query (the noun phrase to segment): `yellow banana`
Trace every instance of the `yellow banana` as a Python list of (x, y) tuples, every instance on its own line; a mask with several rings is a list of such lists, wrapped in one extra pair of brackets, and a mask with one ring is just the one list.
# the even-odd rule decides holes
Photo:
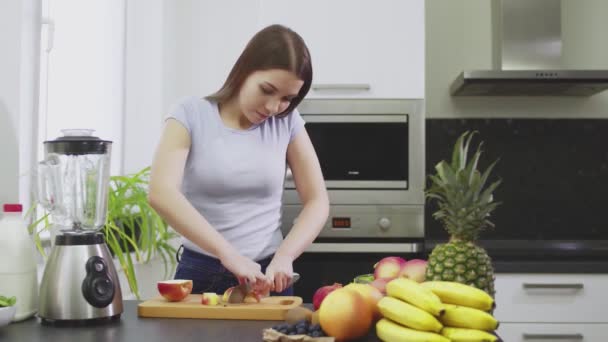
[(443, 281), (429, 281), (421, 283), (422, 286), (429, 289), (438, 296), (443, 303), (465, 306), (487, 311), (493, 308), (494, 304), (494, 299), (484, 291), (468, 285), (455, 282)]
[(414, 330), (400, 325), (385, 318), (383, 318), (376, 323), (376, 334), (382, 341), (391, 342), (450, 342), (449, 339), (435, 333)]
[(495, 342), (499, 339), (494, 335), (485, 331), (465, 328), (444, 327), (440, 333), (454, 342)]
[(386, 296), (379, 301), (377, 305), (383, 317), (385, 317), (406, 326), (417, 330), (439, 332), (443, 327), (441, 323), (433, 316), (429, 313), (412, 305), (398, 299), (392, 297)]
[(387, 294), (392, 297), (398, 298), (411, 304), (436, 316), (440, 316), (444, 310), (444, 306), (439, 297), (430, 290), (422, 286), (416, 281), (401, 277), (393, 280), (386, 284), (386, 288)]
[(497, 329), (498, 325), (498, 321), (490, 314), (481, 310), (467, 307), (449, 304), (445, 304), (446, 309), (444, 315), (439, 319), (445, 326), (452, 327), (467, 328), (488, 331), (492, 331)]

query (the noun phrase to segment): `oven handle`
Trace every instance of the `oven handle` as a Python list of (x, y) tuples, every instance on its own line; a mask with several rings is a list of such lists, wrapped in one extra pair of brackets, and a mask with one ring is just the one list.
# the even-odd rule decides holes
[(306, 252), (313, 253), (417, 253), (423, 251), (424, 248), (422, 243), (312, 243), (306, 250)]

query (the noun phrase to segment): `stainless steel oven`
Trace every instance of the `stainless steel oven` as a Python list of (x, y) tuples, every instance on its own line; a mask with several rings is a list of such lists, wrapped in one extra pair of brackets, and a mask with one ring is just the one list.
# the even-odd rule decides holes
[[(423, 100), (375, 99), (310, 99), (302, 102), (298, 109), (306, 122), (306, 127), (319, 159), (330, 198), (330, 217), (315, 243), (310, 247), (309, 252), (380, 253), (416, 252), (421, 249), (421, 244), (424, 237), (424, 158), (425, 126)], [(285, 234), (289, 232), (301, 209), (301, 205), (289, 170), (287, 170), (283, 200), (283, 220), (282, 229)]]

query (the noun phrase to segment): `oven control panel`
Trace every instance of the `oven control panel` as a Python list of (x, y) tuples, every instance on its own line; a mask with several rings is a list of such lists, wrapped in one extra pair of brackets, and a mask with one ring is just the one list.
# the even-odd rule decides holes
[[(424, 206), (410, 205), (332, 205), (330, 209), (329, 217), (319, 236), (327, 238), (424, 238)], [(301, 209), (301, 205), (283, 205), (282, 231), (285, 236), (296, 222)]]

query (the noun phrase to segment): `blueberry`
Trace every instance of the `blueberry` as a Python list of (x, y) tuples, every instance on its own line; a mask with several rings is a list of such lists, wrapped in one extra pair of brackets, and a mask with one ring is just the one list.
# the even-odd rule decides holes
[(306, 334), (307, 330), (304, 328), (301, 327), (297, 328), (296, 332), (298, 333), (296, 334)]
[(310, 333), (311, 338), (312, 337), (321, 337), (322, 335), (320, 331), (316, 330)]

